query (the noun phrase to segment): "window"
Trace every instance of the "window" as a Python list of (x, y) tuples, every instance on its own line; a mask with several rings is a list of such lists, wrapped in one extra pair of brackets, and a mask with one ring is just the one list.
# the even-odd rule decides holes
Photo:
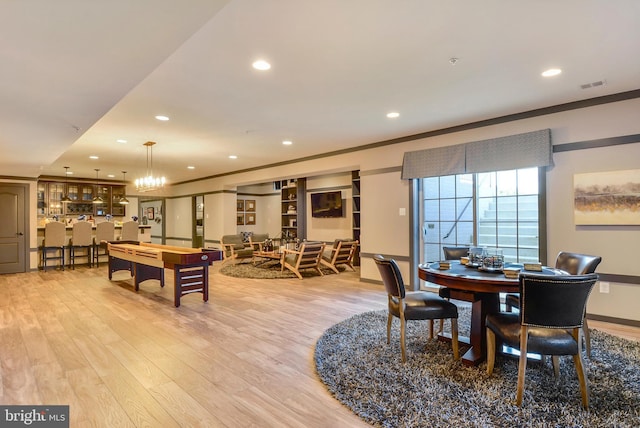
[(442, 259), (442, 246), (477, 246), (502, 249), (506, 261), (515, 262), (538, 262), (544, 258), (540, 251), (540, 213), (540, 187), (539, 178), (544, 177), (544, 172), (540, 172), (539, 168), (526, 168), (514, 170), (422, 178), (423, 200), (422, 206), (423, 236), (422, 261), (434, 261)]

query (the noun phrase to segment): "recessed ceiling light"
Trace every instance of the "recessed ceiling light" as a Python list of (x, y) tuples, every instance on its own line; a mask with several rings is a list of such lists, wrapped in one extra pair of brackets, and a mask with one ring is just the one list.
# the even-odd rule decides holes
[(281, 143), (284, 145), (292, 145), (292, 141), (286, 140)]
[(107, 177), (112, 178), (114, 178), (116, 176), (112, 174), (108, 174)]
[(73, 171), (67, 171), (66, 174), (69, 175), (73, 175)]
[(400, 116), (401, 115), (397, 112), (391, 112), (386, 115), (389, 118), (396, 118)]
[(118, 139), (115, 141), (122, 144), (127, 143), (127, 140), (123, 139)]
[(237, 156), (235, 155), (229, 155), (229, 157), (228, 155), (229, 159), (237, 159)]
[(267, 61), (263, 60), (257, 60), (252, 64), (253, 68), (259, 70), (263, 71), (268, 70), (272, 67), (271, 66)]
[(162, 115), (156, 115), (155, 118), (160, 121), (168, 121), (169, 119), (169, 117)]
[(558, 75), (562, 73), (562, 71), (561, 69), (553, 68), (551, 69), (549, 69), (541, 73), (543, 77), (550, 77)]
[(195, 169), (195, 166), (190, 166), (192, 165), (186, 167), (191, 170)]
[(90, 157), (88, 158), (92, 159), (96, 160), (100, 158), (99, 157), (95, 155), (88, 156)]

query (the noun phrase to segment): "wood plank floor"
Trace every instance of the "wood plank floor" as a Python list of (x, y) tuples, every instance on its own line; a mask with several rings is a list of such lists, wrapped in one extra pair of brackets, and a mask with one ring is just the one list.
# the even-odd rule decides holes
[[(71, 427), (116, 427), (369, 427), (330, 395), (316, 376), (313, 361), (313, 344), (326, 328), (354, 314), (386, 307), (386, 297), (381, 286), (359, 282), (357, 273), (346, 272), (321, 278), (266, 280), (237, 279), (218, 274), (218, 262), (211, 273), (210, 301), (203, 304), (200, 293), (183, 297), (180, 309), (173, 306), (172, 271), (166, 270), (166, 286), (162, 289), (155, 280), (144, 282), (137, 294), (128, 273), (119, 271), (110, 282), (104, 264), (99, 268), (80, 267), (73, 271), (52, 271), (0, 276), (0, 402), (4, 404), (70, 404)], [(593, 322), (589, 326), (636, 340), (640, 339), (640, 329)]]

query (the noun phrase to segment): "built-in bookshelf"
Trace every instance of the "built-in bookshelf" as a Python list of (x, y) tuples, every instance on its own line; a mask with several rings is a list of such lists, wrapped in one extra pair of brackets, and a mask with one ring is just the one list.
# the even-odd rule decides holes
[(305, 205), (306, 191), (306, 178), (298, 178), (296, 179), (280, 180), (281, 202), (281, 215), (282, 221), (281, 225), (282, 233), (282, 237), (286, 239), (306, 239), (306, 209)]
[[(352, 172), (352, 213), (353, 217), (352, 221), (353, 235), (353, 239), (358, 240), (361, 244), (360, 224), (361, 216), (360, 183), (360, 171), (358, 170)], [(359, 245), (354, 256), (354, 265), (360, 265), (360, 260), (359, 254), (360, 252), (360, 247)]]

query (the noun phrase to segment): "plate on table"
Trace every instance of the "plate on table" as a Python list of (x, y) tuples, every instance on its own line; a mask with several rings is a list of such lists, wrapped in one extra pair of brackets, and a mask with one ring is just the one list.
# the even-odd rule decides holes
[(470, 262), (465, 265), (465, 266), (471, 268), (480, 268), (482, 266), (481, 263), (472, 263)]

